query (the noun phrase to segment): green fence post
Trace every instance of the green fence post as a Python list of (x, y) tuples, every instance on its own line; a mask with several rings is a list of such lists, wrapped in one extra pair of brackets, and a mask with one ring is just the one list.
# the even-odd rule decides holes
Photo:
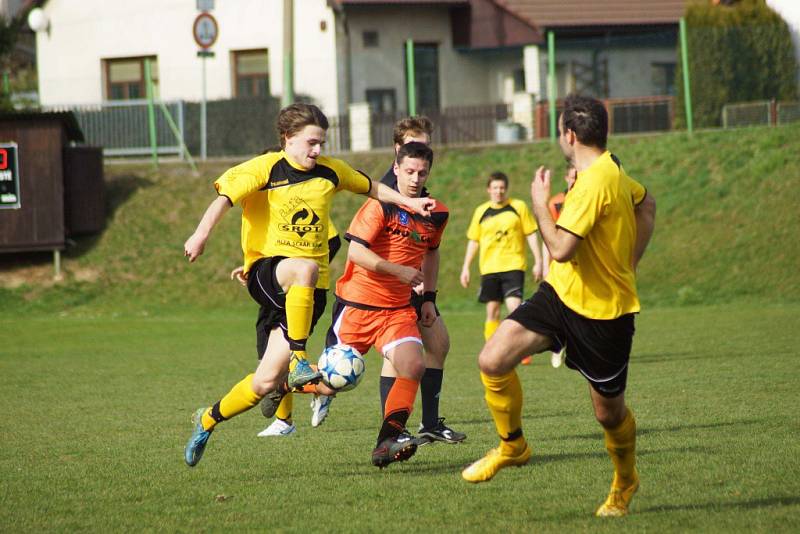
[(149, 132), (153, 163), (154, 167), (158, 168), (158, 153), (154, 102), (154, 95), (151, 72), (151, 66), (150, 59), (146, 58), (144, 62), (145, 72), (145, 78), (148, 113)]
[(3, 94), (6, 95), (10, 95), (10, 80), (8, 71), (4, 71), (2, 76), (3, 80)]
[(284, 88), (282, 98), (282, 106), (285, 107), (293, 104), (295, 99), (294, 88), (294, 26), (293, 27), (294, 14), (293, 10), (294, 6), (293, 0), (284, 0), (283, 5), (283, 74), (284, 78), (283, 80)]
[(406, 44), (406, 61), (408, 112), (410, 116), (416, 115), (416, 94), (415, 75), (414, 52), (414, 44), (412, 39), (407, 39)]
[(691, 95), (687, 40), (685, 17), (680, 18), (679, 26), (683, 80), (684, 90), (684, 100), (687, 128), (688, 133), (692, 135), (693, 129), (692, 102)]
[(549, 136), (552, 143), (556, 143), (556, 109), (557, 87), (555, 75), (555, 39), (553, 31), (549, 31), (547, 36), (548, 46), (548, 77), (547, 81), (548, 89), (549, 125)]

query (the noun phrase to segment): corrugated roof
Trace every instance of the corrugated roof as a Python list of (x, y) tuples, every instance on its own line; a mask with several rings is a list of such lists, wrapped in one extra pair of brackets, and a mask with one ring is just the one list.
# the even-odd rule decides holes
[(492, 0), (498, 4), (518, 15), (530, 24), (540, 27), (592, 26), (654, 24), (677, 23), (685, 10), (686, 0), (516, 0)]

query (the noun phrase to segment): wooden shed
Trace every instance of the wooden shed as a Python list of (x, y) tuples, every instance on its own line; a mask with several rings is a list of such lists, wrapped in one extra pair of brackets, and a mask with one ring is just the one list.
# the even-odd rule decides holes
[(0, 253), (12, 252), (53, 250), (58, 262), (58, 251), (64, 249), (67, 237), (75, 234), (96, 232), (103, 228), (105, 217), (105, 200), (101, 148), (75, 146), (84, 137), (72, 112), (37, 112), (0, 114), (0, 146), (10, 146), (16, 149), (18, 197), (17, 202), (0, 208)]

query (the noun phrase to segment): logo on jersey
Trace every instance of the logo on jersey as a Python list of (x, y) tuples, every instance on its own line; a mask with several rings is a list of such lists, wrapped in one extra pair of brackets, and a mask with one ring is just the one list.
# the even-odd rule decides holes
[(494, 239), (496, 242), (500, 242), (504, 240), (505, 239), (507, 235), (507, 231), (505, 230), (499, 230), (495, 232)]
[(409, 221), (409, 214), (405, 211), (401, 209), (399, 211), (399, 221), (402, 225), (407, 226)]
[(384, 229), (385, 232), (390, 235), (406, 237), (417, 243), (422, 243), (431, 242), (431, 237), (419, 234), (416, 230), (408, 230), (397, 228), (393, 228), (387, 225)]
[(301, 239), (308, 233), (319, 233), (323, 231), (323, 225), (320, 224), (320, 218), (314, 210), (299, 197), (294, 197), (280, 210), (280, 214), (283, 218), (285, 222), (277, 225), (280, 231), (296, 233)]

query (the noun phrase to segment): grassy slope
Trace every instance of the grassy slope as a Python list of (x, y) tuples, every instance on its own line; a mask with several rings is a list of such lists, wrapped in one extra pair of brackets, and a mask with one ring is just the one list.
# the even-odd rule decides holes
[[(800, 125), (779, 128), (697, 133), (693, 138), (678, 134), (611, 139), (610, 149), (620, 157), (629, 173), (645, 184), (658, 200), (657, 230), (647, 256), (640, 269), (640, 290), (645, 304), (680, 304), (760, 298), (795, 301), (800, 298), (797, 270), (800, 254), (794, 245), (800, 236), (796, 215), (800, 199)], [(182, 246), (214, 193), (209, 183), (230, 164), (217, 162), (204, 165), (200, 177), (193, 177), (184, 165), (170, 164), (153, 173), (147, 165), (106, 166), (111, 213), (106, 230), (99, 236), (80, 239), (64, 260), (67, 281), (56, 285), (34, 281), (12, 289), (0, 289), (3, 307), (14, 311), (107, 309), (140, 311), (189, 306), (250, 305), (242, 290), (227, 280), (227, 272), (242, 260), (238, 240), (238, 213), (232, 212), (215, 232), (202, 259), (191, 267), (181, 258)], [(516, 146), (440, 150), (430, 184), (432, 192), (449, 206), (453, 215), (442, 247), (443, 259), (440, 280), (444, 308), (472, 303), (475, 287), (463, 291), (457, 280), (463, 255), (465, 230), (473, 208), (485, 198), (484, 177), (493, 170), (503, 170), (512, 178), (512, 194), (529, 201), (528, 180), (537, 164), (549, 165), (560, 175), (564, 166), (557, 148), (545, 143)], [(388, 166), (389, 154), (352, 155), (348, 160), (371, 175), (379, 178)], [(343, 193), (335, 201), (334, 219), (342, 230), (362, 199)], [(0, 281), (20, 272), (9, 268), (7, 257), (0, 266)], [(338, 258), (334, 270), (340, 273), (342, 260)]]

